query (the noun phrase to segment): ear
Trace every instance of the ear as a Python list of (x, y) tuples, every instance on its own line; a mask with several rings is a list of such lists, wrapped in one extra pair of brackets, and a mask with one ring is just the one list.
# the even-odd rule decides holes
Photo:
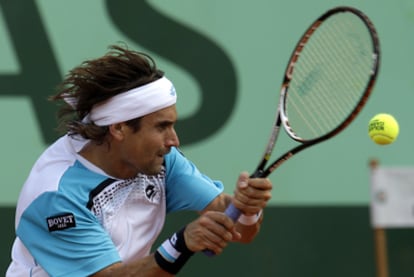
[(115, 140), (123, 140), (125, 135), (124, 130), (125, 132), (125, 127), (126, 127), (124, 123), (117, 123), (109, 126), (109, 131), (112, 136)]

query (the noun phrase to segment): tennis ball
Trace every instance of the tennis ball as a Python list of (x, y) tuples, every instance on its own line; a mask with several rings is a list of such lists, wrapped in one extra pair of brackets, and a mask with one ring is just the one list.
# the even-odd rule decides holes
[(369, 122), (368, 130), (369, 136), (374, 142), (380, 145), (386, 145), (394, 142), (398, 136), (399, 132), (399, 125), (395, 118), (389, 114), (381, 113), (374, 116)]

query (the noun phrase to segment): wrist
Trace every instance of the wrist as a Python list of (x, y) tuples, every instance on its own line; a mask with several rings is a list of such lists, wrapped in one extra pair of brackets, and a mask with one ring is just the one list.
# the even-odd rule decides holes
[(184, 233), (185, 227), (184, 227), (162, 243), (155, 253), (154, 256), (157, 263), (162, 269), (172, 274), (177, 274), (180, 270), (194, 253), (187, 248), (184, 237)]
[(244, 225), (248, 226), (256, 224), (258, 222), (262, 215), (263, 210), (260, 210), (257, 214), (249, 216), (247, 216), (243, 214), (239, 217), (238, 222)]

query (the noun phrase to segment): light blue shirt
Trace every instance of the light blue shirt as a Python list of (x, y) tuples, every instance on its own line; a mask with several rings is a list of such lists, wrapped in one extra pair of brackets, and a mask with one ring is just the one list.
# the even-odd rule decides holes
[[(135, 202), (144, 201), (148, 207), (156, 206), (155, 209), (164, 209), (163, 213), (184, 210), (201, 211), (215, 198), (223, 191), (223, 184), (218, 181), (214, 181), (200, 172), (195, 165), (180, 153), (176, 148), (172, 148), (170, 153), (165, 156), (165, 170), (162, 175), (156, 176), (141, 175), (137, 180), (114, 180), (103, 174), (90, 170), (78, 160), (74, 159), (71, 165), (62, 172), (47, 172), (51, 174), (61, 174), (58, 183), (48, 186), (42, 185), (43, 192), (36, 192), (31, 201), (23, 211), (17, 225), (17, 236), (29, 251), (34, 260), (34, 264), (39, 264), (50, 276), (87, 276), (100, 270), (114, 263), (131, 257), (121, 257), (116, 245), (107, 228), (111, 212), (107, 207), (116, 207), (116, 203), (105, 207), (105, 201), (112, 201), (117, 193), (124, 193), (134, 190), (146, 192), (150, 198), (141, 200)], [(152, 191), (146, 191), (148, 182), (155, 185), (155, 192), (161, 193), (159, 197)], [(164, 222), (164, 217), (158, 217), (151, 220), (160, 225), (160, 230)], [(140, 219), (150, 226), (148, 219), (140, 218), (136, 216), (134, 224), (140, 226)], [(144, 177), (146, 186), (138, 190)], [(157, 192), (157, 182), (165, 186)], [(42, 170), (41, 174), (51, 170), (46, 166)], [(104, 207), (103, 211), (93, 210), (100, 207)], [(131, 209), (142, 206), (132, 206), (127, 209)], [(105, 217), (100, 217), (100, 213), (105, 213)], [(103, 203), (101, 206), (96, 204), (97, 201)], [(111, 196), (106, 199), (109, 190)], [(31, 177), (37, 180), (32, 172)], [(147, 245), (154, 241), (146, 241)], [(165, 198), (162, 194), (165, 188)], [(115, 217), (118, 210), (114, 210)], [(129, 230), (125, 230), (124, 237)]]

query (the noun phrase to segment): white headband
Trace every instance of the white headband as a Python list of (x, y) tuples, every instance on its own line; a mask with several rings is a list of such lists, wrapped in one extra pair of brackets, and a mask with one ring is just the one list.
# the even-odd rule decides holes
[(165, 77), (162, 78), (150, 83), (116, 95), (103, 103), (98, 104), (93, 107), (90, 113), (83, 121), (86, 122), (93, 122), (99, 126), (105, 126), (130, 120), (136, 118), (141, 117), (154, 112), (170, 106), (176, 103), (177, 95), (172, 82)]

